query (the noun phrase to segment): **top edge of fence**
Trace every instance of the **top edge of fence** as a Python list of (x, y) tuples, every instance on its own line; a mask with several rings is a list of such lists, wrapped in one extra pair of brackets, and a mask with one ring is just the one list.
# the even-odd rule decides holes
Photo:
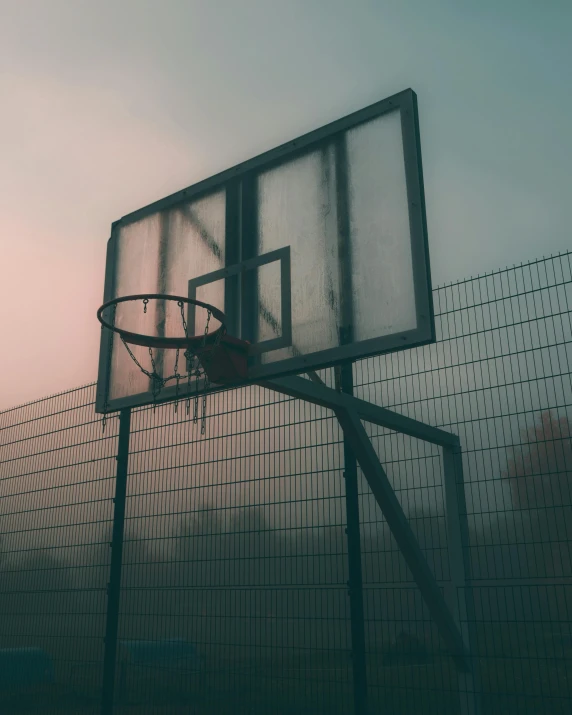
[(548, 262), (560, 258), (572, 255), (572, 250), (567, 250), (548, 255), (514, 264), (513, 265), (468, 277), (444, 283), (433, 288), (433, 292), (441, 291), (451, 287), (462, 285), (474, 281), (482, 280), (486, 278), (503, 274), (520, 269)]
[(49, 394), (43, 397), (32, 400), (1, 410), (0, 411), (0, 416), (7, 414), (26, 407), (39, 404), (43, 402), (49, 401), (59, 397), (81, 391), (96, 386), (96, 382), (90, 382), (76, 387)]

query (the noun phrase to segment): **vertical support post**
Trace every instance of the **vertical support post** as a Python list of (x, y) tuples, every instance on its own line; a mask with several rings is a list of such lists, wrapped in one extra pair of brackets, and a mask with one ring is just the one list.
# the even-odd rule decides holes
[[(361, 555), (359, 509), (359, 499), (357, 481), (357, 460), (352, 447), (344, 433), (344, 465), (348, 556), (350, 612), (351, 622), (353, 679), (354, 691), (354, 715), (367, 715), (367, 684), (365, 642), (365, 625)], [(353, 326), (354, 320), (352, 278), (352, 264), (346, 136), (341, 134), (334, 140), (334, 150), (338, 252), (340, 309), (339, 320), (339, 340), (341, 345), (350, 344), (353, 340)], [(339, 367), (339, 388), (342, 392), (353, 396), (353, 364), (349, 362)]]
[(461, 449), (459, 445), (455, 447), (443, 447), (444, 482), (449, 559), (451, 580), (447, 593), (450, 609), (456, 621), (464, 641), (466, 649), (469, 654), (470, 668), (467, 672), (458, 671), (460, 707), (460, 715), (481, 715), (480, 701), (481, 693), (477, 647), (475, 609), (470, 579), (469, 534), (465, 495)]
[(107, 608), (101, 707), (101, 715), (112, 715), (113, 711), (118, 628), (120, 597), (123, 541), (129, 449), (131, 410), (129, 408), (121, 410), (119, 418), (120, 422), (118, 442), (117, 467), (116, 475), (110, 571), (107, 593)]
[[(365, 639), (365, 626), (360, 535), (359, 500), (357, 478), (357, 459), (348, 440), (344, 435), (344, 472), (345, 480), (348, 562), (349, 578), (348, 582), (350, 603), (354, 697), (354, 715), (366, 715), (368, 711), (367, 704), (367, 685)], [(352, 363), (341, 366), (340, 383), (341, 391), (351, 394), (353, 389)]]

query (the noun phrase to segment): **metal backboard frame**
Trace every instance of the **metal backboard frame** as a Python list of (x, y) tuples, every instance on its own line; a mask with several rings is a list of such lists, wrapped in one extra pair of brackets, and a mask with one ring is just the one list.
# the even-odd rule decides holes
[[(104, 302), (116, 297), (118, 236), (122, 229), (157, 213), (183, 206), (193, 200), (208, 196), (218, 189), (225, 190), (226, 217), (224, 254), (226, 270), (224, 311), (235, 335), (252, 343), (249, 382), (316, 370), (379, 354), (433, 342), (435, 337), (417, 106), (416, 93), (408, 89), (249, 160), (128, 215), (113, 224), (107, 255)], [(256, 280), (249, 283), (242, 279), (251, 261), (263, 258), (257, 255), (257, 179), (261, 173), (335, 143), (337, 167), (342, 166), (345, 149), (344, 132), (397, 110), (400, 116), (411, 247), (416, 327), (357, 342), (353, 339), (351, 286), (341, 293), (341, 320), (339, 345), (307, 354), (301, 354), (291, 342), (293, 356), (273, 362), (263, 362), (262, 353), (284, 346), (288, 338), (288, 325), (283, 323), (281, 337), (262, 345), (257, 343), (252, 306), (257, 305)], [(108, 355), (113, 338), (107, 330), (102, 330), (96, 410), (101, 413), (148, 404), (154, 400), (150, 391), (107, 399), (111, 365)], [(338, 197), (339, 256), (350, 258), (350, 236), (346, 197), (346, 211), (344, 216), (344, 198)], [(185, 396), (185, 389), (182, 385), (179, 390), (165, 388), (157, 401), (162, 402)], [(340, 260), (342, 284), (351, 279), (344, 271), (345, 260)], [(282, 285), (282, 309), (290, 286)], [(190, 284), (190, 290), (203, 284), (195, 277)], [(215, 280), (211, 274), (203, 277), (205, 281)], [(209, 246), (210, 237), (205, 234), (205, 242)], [(340, 176), (343, 184), (344, 173), (341, 169)]]

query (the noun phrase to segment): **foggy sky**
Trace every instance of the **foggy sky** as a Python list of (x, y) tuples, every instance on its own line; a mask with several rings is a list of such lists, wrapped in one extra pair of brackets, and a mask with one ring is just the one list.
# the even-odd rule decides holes
[(449, 0), (367, 1), (284, 0), (178, 0), (0, 0), (0, 331), (0, 409), (95, 380), (100, 330), (94, 314), (102, 298), (105, 248), (111, 222), (137, 208), (273, 146), (410, 86), (418, 93), (433, 282), (438, 284), (569, 248), (568, 204), (572, 176), (571, 119), (572, 5), (566, 0), (483, 0), (474, 4)]

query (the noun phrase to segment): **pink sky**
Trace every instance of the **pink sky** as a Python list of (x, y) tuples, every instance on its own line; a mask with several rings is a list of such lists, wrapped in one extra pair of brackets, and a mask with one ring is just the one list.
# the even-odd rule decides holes
[[(8, 349), (3, 349), (0, 383), (0, 409), (94, 380), (96, 376), (100, 332), (94, 313), (102, 298), (106, 242), (111, 222), (136, 205), (133, 197), (145, 196), (148, 202), (155, 197), (149, 187), (157, 184), (156, 177), (172, 176), (174, 187), (182, 184), (193, 172), (181, 138), (161, 131), (131, 112), (116, 92), (61, 84), (49, 77), (3, 77), (0, 82), (13, 101), (5, 107), (1, 121), (3, 134), (25, 137), (25, 141), (7, 151), (16, 155), (9, 178), (4, 181), (1, 202), (2, 243), (0, 321)], [(163, 186), (164, 194), (172, 187)]]
[(402, 89), (412, 87), (419, 97), (432, 271), (435, 285), (569, 248), (569, 188), (572, 183), (572, 143), (567, 140), (572, 110), (570, 83), (572, 16), (571, 3), (550, 3), (550, 13), (542, 4), (512, 0), (502, 3), (484, 0), (468, 9), (449, 0), (412, 0), (408, 3), (327, 1), (219, 0), (215, 3), (172, 0), (144, 0), (50, 0), (3, 0), (0, 27), (0, 135), (2, 142), (0, 177), (0, 410), (96, 380), (99, 328), (94, 314), (102, 299), (105, 250), (111, 222), (156, 199)]

